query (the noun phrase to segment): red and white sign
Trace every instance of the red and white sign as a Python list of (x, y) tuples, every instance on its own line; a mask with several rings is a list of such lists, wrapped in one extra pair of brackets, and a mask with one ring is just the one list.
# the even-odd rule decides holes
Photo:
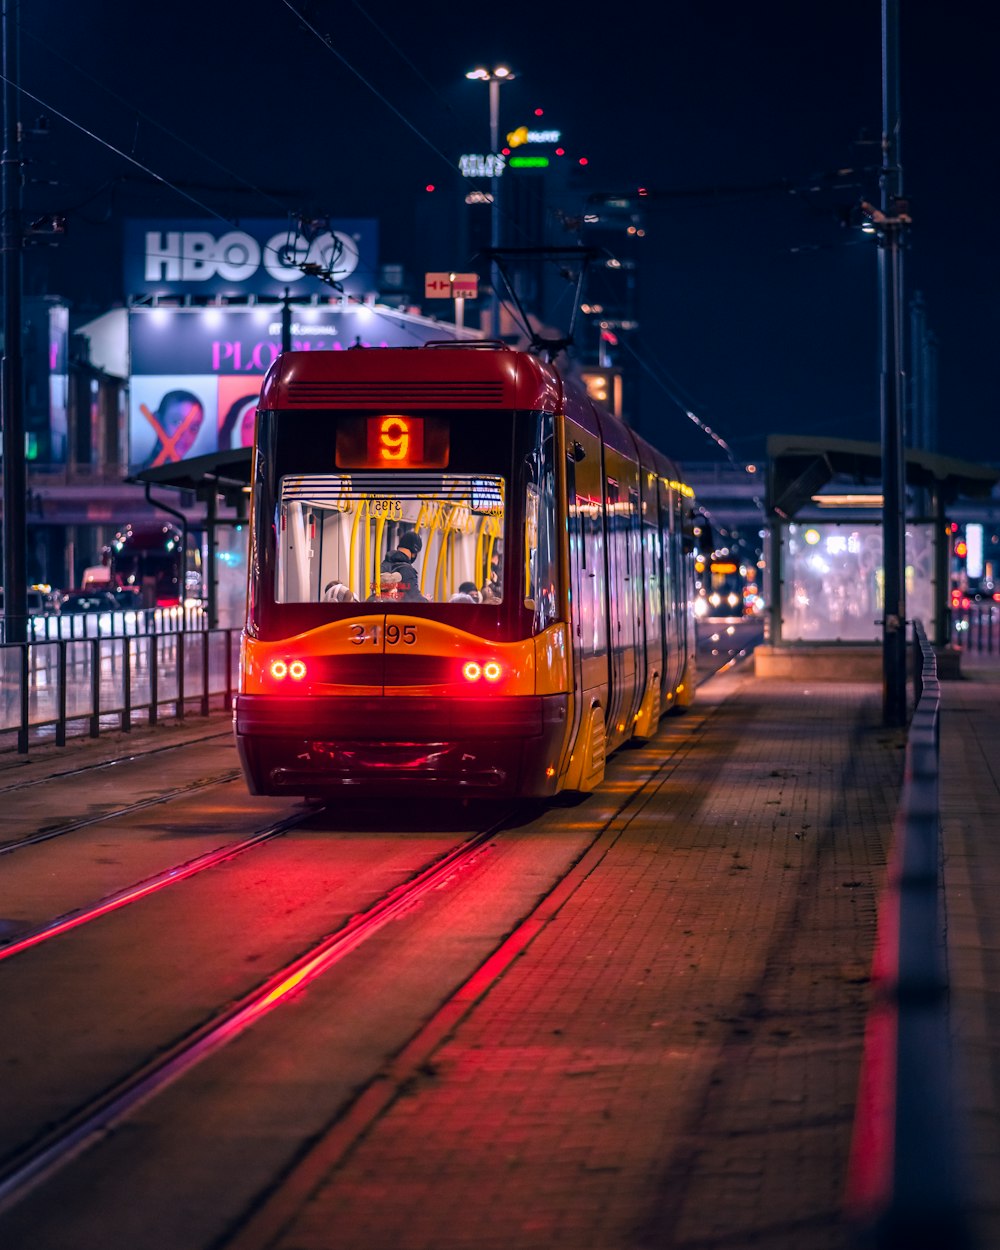
[(452, 294), (454, 298), (474, 299), (478, 298), (478, 275), (474, 273), (451, 274)]
[(425, 273), (425, 298), (451, 298), (451, 273), (445, 272), (443, 273)]
[(435, 298), (476, 299), (478, 295), (478, 275), (474, 273), (425, 273), (425, 298)]

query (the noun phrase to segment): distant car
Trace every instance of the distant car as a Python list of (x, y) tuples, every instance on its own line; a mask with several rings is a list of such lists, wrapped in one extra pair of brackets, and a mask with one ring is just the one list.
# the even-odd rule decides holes
[[(44, 615), (47, 609), (46, 597), (43, 592), (35, 588), (31, 588), (26, 591), (26, 602), (27, 612), (29, 617)], [(0, 587), (0, 613), (4, 612), (4, 604), (3, 589)]]
[(142, 590), (137, 587), (124, 587), (111, 592), (118, 608), (133, 611), (139, 610), (142, 606)]
[(118, 610), (119, 606), (113, 594), (108, 591), (75, 590), (66, 592), (60, 605), (60, 615), (70, 614), (99, 613)]

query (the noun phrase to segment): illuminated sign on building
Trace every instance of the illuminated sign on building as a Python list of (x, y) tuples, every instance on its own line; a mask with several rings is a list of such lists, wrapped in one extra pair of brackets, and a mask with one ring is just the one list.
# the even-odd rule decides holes
[(561, 131), (553, 129), (543, 130), (531, 130), (526, 126), (522, 126), (507, 134), (507, 145), (512, 148), (528, 143), (541, 143), (552, 144), (560, 142), (561, 136)]
[(374, 220), (354, 219), (326, 223), (308, 238), (280, 219), (247, 219), (236, 229), (207, 219), (131, 220), (124, 222), (124, 274), (127, 293), (133, 296), (170, 294), (281, 295), (286, 286), (297, 292), (307, 287), (312, 291), (317, 285), (299, 267), (306, 263), (328, 271), (347, 294), (366, 295), (376, 290), (377, 224)]
[(542, 156), (524, 156), (522, 157), (512, 156), (509, 161), (510, 166), (514, 168), (544, 168), (549, 166), (549, 158)]
[(506, 164), (506, 158), (500, 154), (464, 154), (459, 159), (458, 165), (463, 176), (469, 178), (487, 178), (498, 177), (502, 174)]
[(967, 554), (967, 574), (970, 579), (977, 580), (983, 576), (984, 566), (984, 529), (982, 523), (967, 523), (966, 528)]

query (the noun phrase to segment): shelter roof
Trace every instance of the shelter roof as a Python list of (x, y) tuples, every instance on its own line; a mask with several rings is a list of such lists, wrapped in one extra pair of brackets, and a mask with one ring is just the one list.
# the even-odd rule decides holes
[[(882, 447), (876, 442), (772, 434), (767, 440), (768, 474), (767, 511), (790, 519), (834, 478), (846, 479), (857, 484), (873, 484), (882, 482)], [(905, 453), (905, 479), (907, 484), (933, 489), (945, 506), (960, 497), (989, 498), (1000, 479), (1000, 469), (919, 450), (907, 449)]]
[(202, 493), (206, 490), (220, 491), (225, 495), (233, 491), (241, 491), (249, 485), (252, 468), (252, 448), (236, 448), (217, 451), (142, 470), (129, 477), (128, 481), (141, 484), (158, 485)]

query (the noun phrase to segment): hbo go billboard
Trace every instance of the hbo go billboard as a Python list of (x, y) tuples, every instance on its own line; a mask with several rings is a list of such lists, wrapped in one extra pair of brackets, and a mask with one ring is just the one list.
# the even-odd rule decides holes
[(244, 219), (237, 228), (212, 219), (129, 220), (125, 224), (124, 286), (129, 297), (163, 294), (204, 295), (282, 295), (287, 287), (293, 295), (319, 293), (326, 286), (315, 277), (304, 275), (298, 265), (305, 262), (332, 271), (332, 277), (347, 294), (364, 295), (376, 290), (377, 222), (373, 219), (350, 219), (313, 224), (309, 237), (298, 233), (281, 219)]

